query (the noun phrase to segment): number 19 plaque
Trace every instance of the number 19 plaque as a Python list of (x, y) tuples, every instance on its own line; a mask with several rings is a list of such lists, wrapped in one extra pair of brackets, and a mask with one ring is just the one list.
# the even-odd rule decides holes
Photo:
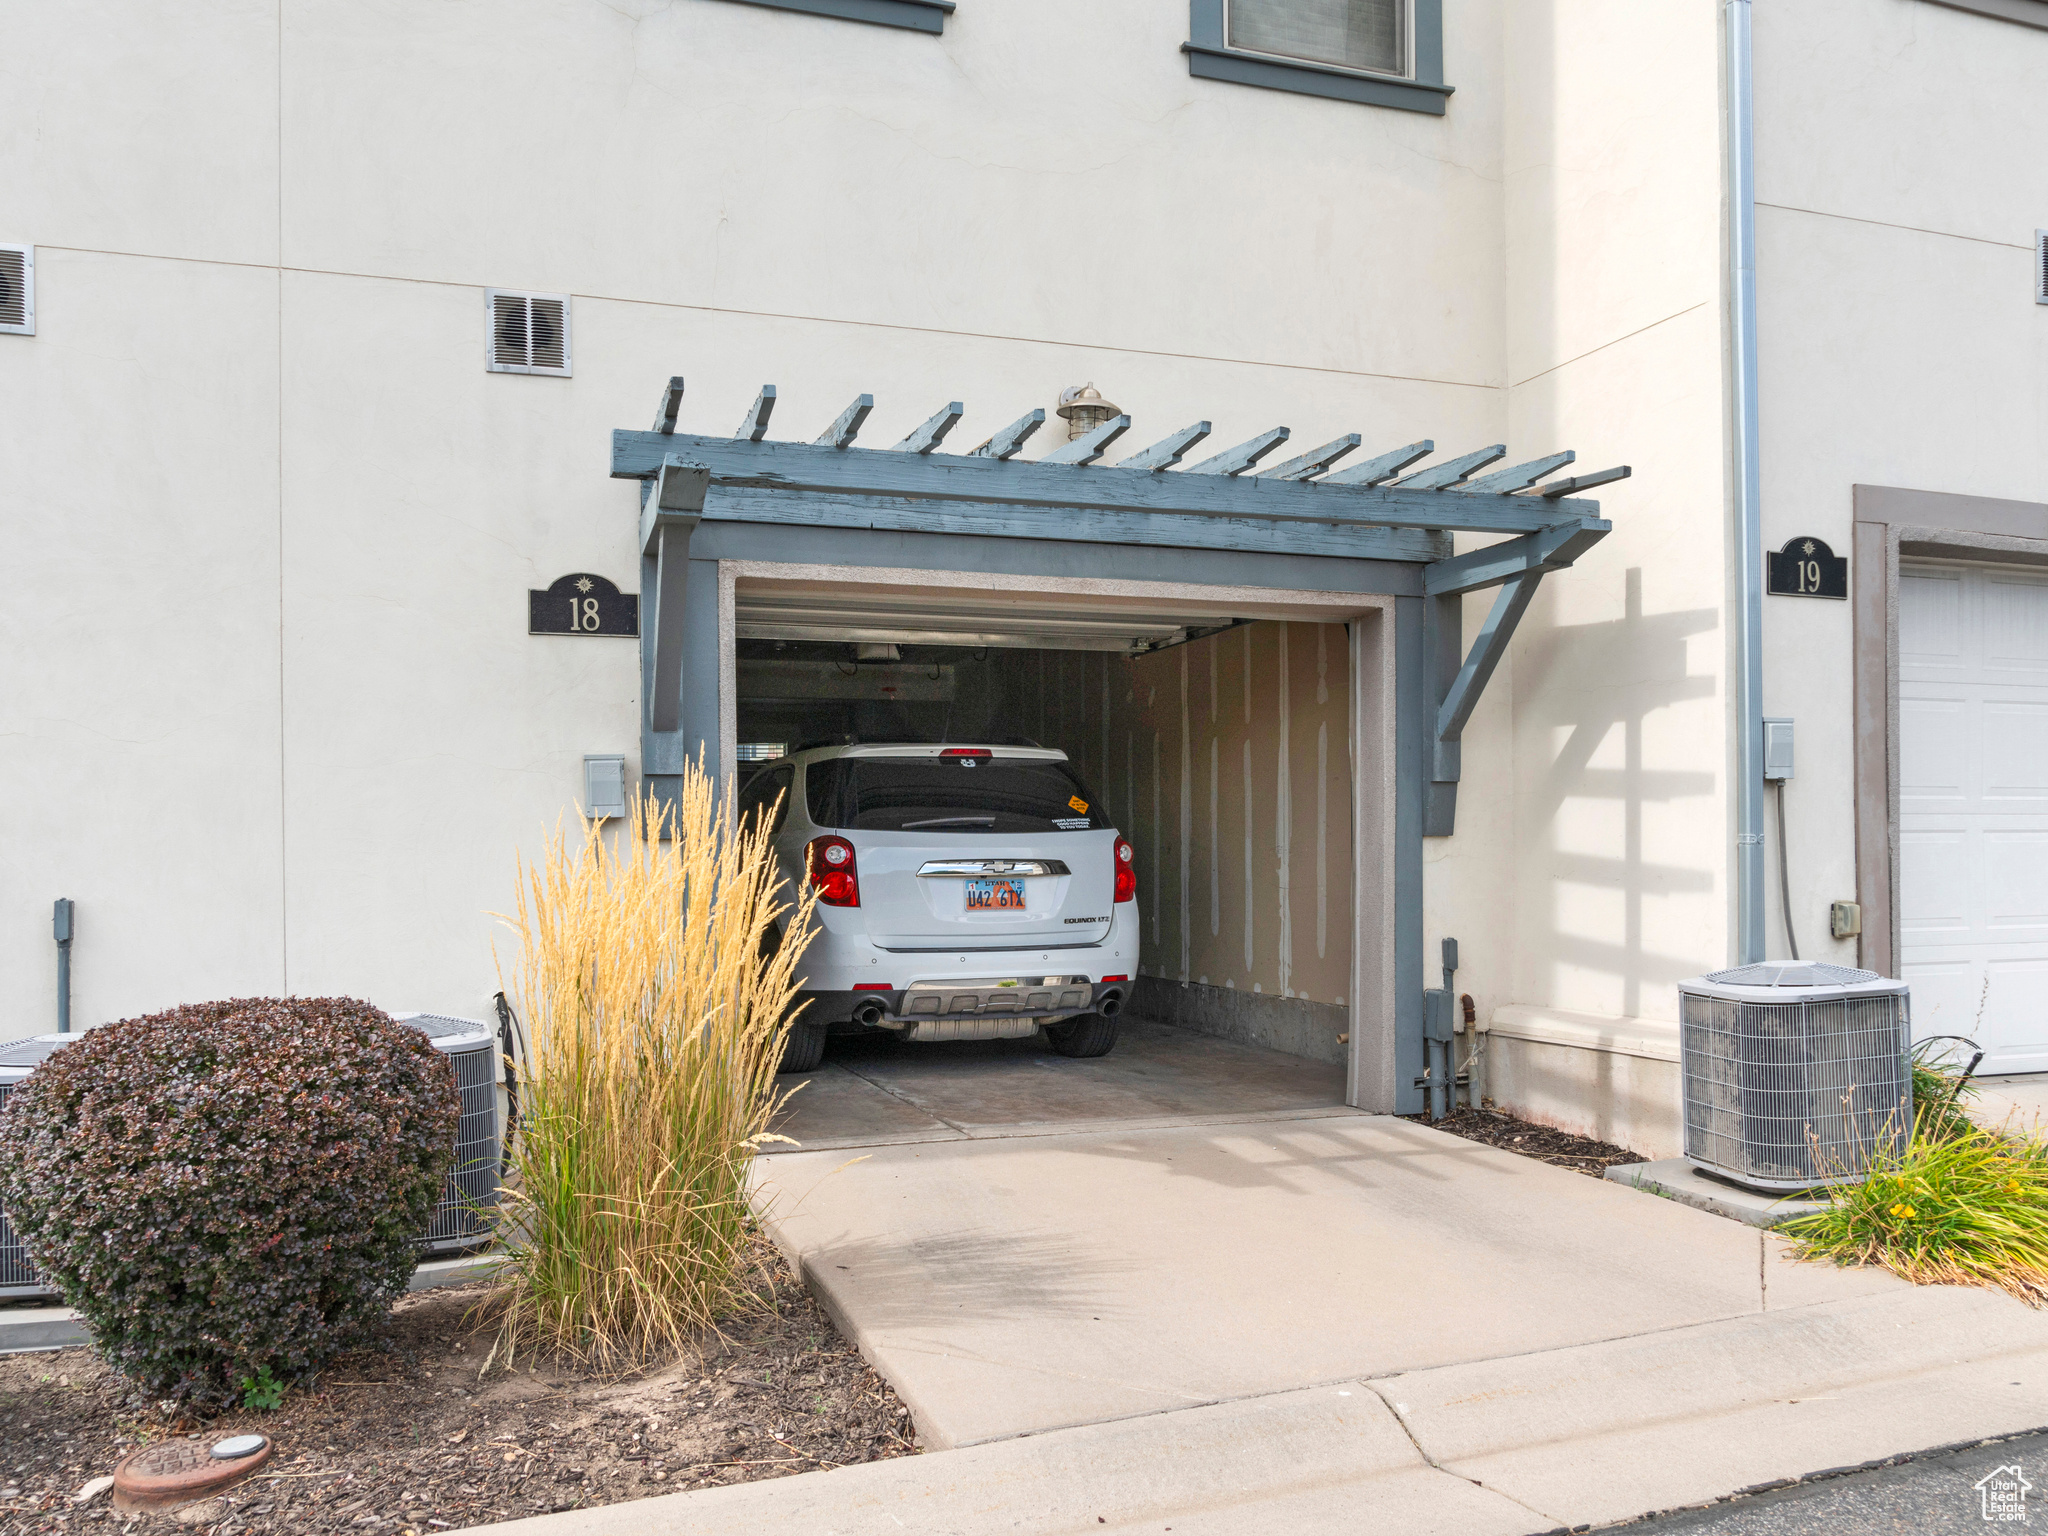
[(1779, 552), (1767, 552), (1767, 592), (1774, 595), (1845, 599), (1848, 595), (1848, 558), (1836, 556), (1825, 542), (1810, 536), (1800, 536), (1789, 540)]

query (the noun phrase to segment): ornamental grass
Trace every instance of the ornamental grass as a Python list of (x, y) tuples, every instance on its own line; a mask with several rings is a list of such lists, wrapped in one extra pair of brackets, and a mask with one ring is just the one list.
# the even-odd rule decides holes
[(647, 798), (614, 831), (587, 820), (573, 839), (559, 830), (534, 864), (521, 863), (516, 914), (506, 919), (520, 941), (510, 987), (529, 1036), (519, 1080), (520, 1121), (500, 1223), (511, 1296), (499, 1349), (537, 1344), (608, 1371), (674, 1352), (747, 1300), (748, 1173), (782, 1098), (774, 1083), (797, 981), (794, 970), (811, 933), (811, 897), (800, 896), (780, 947), (772, 943), (771, 920), (784, 913), (766, 833), (759, 824), (735, 826), (732, 804), (693, 766), (672, 809)]
[(1827, 1208), (1783, 1223), (1777, 1230), (1797, 1242), (1799, 1258), (1881, 1266), (1914, 1283), (1972, 1285), (2002, 1289), (2032, 1305), (2048, 1304), (2048, 1149), (2038, 1137), (1980, 1127), (1959, 1107), (1969, 1091), (1957, 1072), (1922, 1053), (1914, 1062), (1915, 1131), (1905, 1148), (1877, 1157), (1863, 1180), (1832, 1186)]

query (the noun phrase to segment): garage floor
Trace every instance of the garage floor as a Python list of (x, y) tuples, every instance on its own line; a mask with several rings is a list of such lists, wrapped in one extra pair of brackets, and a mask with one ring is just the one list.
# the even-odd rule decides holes
[(1039, 1039), (918, 1045), (886, 1040), (850, 1039), (831, 1042), (824, 1067), (801, 1081), (775, 1128), (801, 1147), (770, 1146), (780, 1152), (1049, 1134), (1108, 1126), (1184, 1125), (1351, 1113), (1343, 1107), (1343, 1069), (1126, 1015), (1117, 1047), (1109, 1056), (1086, 1061), (1059, 1056)]

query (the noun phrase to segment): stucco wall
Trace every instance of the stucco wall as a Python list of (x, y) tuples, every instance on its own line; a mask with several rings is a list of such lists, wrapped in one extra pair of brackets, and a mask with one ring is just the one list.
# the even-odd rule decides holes
[[(1726, 497), (1720, 198), (1719, 5), (1713, 0), (1676, 0), (1650, 8), (1617, 0), (1533, 0), (1508, 11), (1505, 157), (1508, 418), (1510, 439), (1572, 446), (1586, 469), (1628, 462), (1636, 476), (1598, 493), (1615, 530), (1569, 573), (1547, 579), (1525, 618), (1488, 706), (1512, 715), (1512, 731), (1486, 750), (1512, 755), (1505, 771), (1481, 755), (1479, 772), (1494, 796), (1461, 794), (1460, 831), (1432, 864), (1432, 925), (1451, 921), (1450, 889), (1472, 890), (1461, 949), (1483, 1020), (1510, 1006), (1532, 1031), (1547, 1017), (1567, 1036), (1575, 1019), (1675, 1021), (1675, 980), (1726, 963), (1729, 941)], [(1511, 850), (1504, 888), (1479, 892), (1490, 867), (1466, 833)], [(1484, 603), (1469, 600), (1466, 627), (1476, 627)]]
[[(1189, 79), (1183, 0), (961, 7), (942, 39), (711, 0), (510, 0), (487, 7), (330, 0), (286, 6), (101, 2), (21, 9), (1, 80), (24, 131), (0, 139), (1, 237), (38, 246), (39, 335), (0, 338), (0, 416), (12, 429), (0, 497), (0, 562), (31, 576), (0, 611), (0, 847), (0, 1037), (52, 1026), (51, 899), (79, 901), (74, 1004), (81, 1025), (224, 992), (350, 992), (391, 1007), (481, 1013), (496, 982), (489, 948), (515, 859), (573, 806), (584, 752), (636, 752), (636, 659), (630, 642), (527, 637), (525, 590), (584, 568), (637, 588), (633, 490), (605, 478), (609, 429), (646, 424), (668, 376), (687, 375), (686, 429), (730, 431), (763, 381), (782, 388), (773, 434), (810, 438), (862, 389), (878, 397), (863, 442), (892, 443), (951, 398), (969, 407), (952, 440), (967, 443), (1090, 378), (1135, 416), (1134, 445), (1206, 417), (1219, 447), (1284, 422), (1304, 447), (1359, 429), (1376, 447), (1432, 435), (1449, 453), (1502, 435), (1499, 5), (1452, 6), (1445, 46), (1456, 110), (1441, 119)], [(485, 284), (574, 295), (573, 380), (485, 374)]]
[[(1917, 0), (1806, 0), (1801, 5), (1757, 7), (1757, 171), (1763, 542), (1773, 550), (1795, 535), (1815, 534), (1848, 555), (1856, 483), (2039, 502), (2048, 499), (2048, 308), (2033, 303), (2033, 230), (2048, 225), (2048, 32)], [(1827, 903), (1856, 896), (1850, 604), (1770, 596), (1765, 601), (1765, 712), (1795, 718), (1798, 766), (1786, 792), (1793, 905), (1801, 955), (1856, 963), (1856, 942), (1827, 939)], [(1783, 954), (1784, 932), (1772, 866), (1770, 952)]]

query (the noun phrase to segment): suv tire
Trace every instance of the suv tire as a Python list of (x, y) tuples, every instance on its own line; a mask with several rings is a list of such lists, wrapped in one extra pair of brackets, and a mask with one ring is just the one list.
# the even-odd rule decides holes
[(814, 1071), (821, 1065), (827, 1039), (827, 1026), (821, 1022), (798, 1022), (790, 1026), (784, 1042), (778, 1073), (794, 1073)]
[(1118, 1019), (1097, 1014), (1076, 1017), (1059, 1024), (1046, 1026), (1045, 1032), (1054, 1051), (1069, 1057), (1088, 1058), (1104, 1056), (1112, 1050), (1118, 1038)]

